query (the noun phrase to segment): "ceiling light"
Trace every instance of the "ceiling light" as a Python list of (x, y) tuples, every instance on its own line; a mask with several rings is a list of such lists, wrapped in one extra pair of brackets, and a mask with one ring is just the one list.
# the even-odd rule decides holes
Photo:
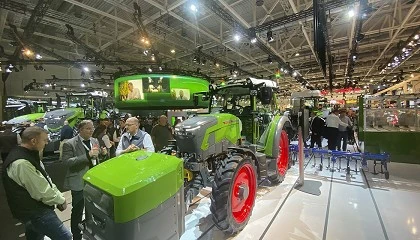
[(217, 68), (218, 67), (221, 65), (218, 63), (215, 64)]
[(300, 56), (300, 54), (298, 53), (296, 53), (295, 56)]
[(239, 34), (235, 34), (234, 37), (235, 41), (239, 41), (240, 39), (240, 35)]
[(256, 38), (252, 38), (251, 41), (251, 43), (256, 43), (257, 41), (257, 39)]
[(295, 70), (292, 75), (294, 77), (296, 77), (298, 74)]
[(149, 52), (148, 50), (144, 50), (143, 53), (145, 56), (148, 56)]
[(108, 87), (110, 87), (110, 84), (105, 85)]
[(25, 49), (24, 52), (25, 55), (28, 56), (32, 56), (33, 54), (33, 52), (31, 50), (27, 49)]
[(42, 56), (40, 54), (36, 54), (35, 57), (35, 58), (39, 60), (40, 59), (42, 59)]
[(47, 88), (51, 86), (49, 84), (45, 84), (45, 88), (46, 86)]
[(267, 33), (267, 41), (270, 42), (274, 41), (273, 34), (271, 30), (270, 29)]
[(354, 17), (355, 13), (353, 9), (350, 9), (348, 13), (348, 15), (350, 18)]
[(84, 72), (89, 72), (89, 68), (87, 67), (85, 67), (83, 68)]
[(198, 11), (197, 7), (193, 4), (191, 4), (190, 8), (194, 13)]
[(151, 72), (152, 72), (152, 70), (149, 66), (148, 71)]
[(46, 92), (44, 92), (45, 97), (47, 95), (49, 94)]
[(272, 57), (269, 55), (267, 59), (267, 60), (271, 65), (273, 62)]
[(153, 61), (155, 61), (155, 56), (152, 56), (151, 59)]
[(80, 86), (82, 87), (85, 87), (85, 84), (83, 83), (82, 82)]
[(172, 49), (170, 52), (173, 54), (176, 52), (175, 49)]
[(419, 34), (416, 34), (414, 37), (415, 40), (418, 40), (420, 38)]

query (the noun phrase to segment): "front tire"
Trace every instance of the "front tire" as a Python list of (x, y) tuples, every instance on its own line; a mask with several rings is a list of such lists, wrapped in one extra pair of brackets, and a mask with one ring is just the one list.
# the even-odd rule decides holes
[(215, 177), (212, 187), (211, 204), (211, 211), (213, 216), (213, 220), (217, 228), (228, 234), (233, 234), (242, 230), (247, 224), (252, 213), (253, 207), (255, 202), (257, 185), (257, 176), (254, 164), (250, 156), (234, 153), (233, 155), (229, 156), (222, 160), (216, 170)]

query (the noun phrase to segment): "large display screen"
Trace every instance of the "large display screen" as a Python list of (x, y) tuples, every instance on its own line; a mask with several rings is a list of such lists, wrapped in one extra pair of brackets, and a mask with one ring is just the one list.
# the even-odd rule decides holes
[(202, 101), (202, 97), (199, 97), (199, 101), (197, 106), (194, 105), (193, 94), (199, 92), (206, 92), (209, 88), (209, 83), (207, 80), (199, 78), (175, 75), (159, 74), (146, 74), (142, 75), (127, 76), (116, 79), (114, 84), (115, 100), (116, 107), (122, 109), (172, 109), (195, 108), (208, 108), (208, 101)]

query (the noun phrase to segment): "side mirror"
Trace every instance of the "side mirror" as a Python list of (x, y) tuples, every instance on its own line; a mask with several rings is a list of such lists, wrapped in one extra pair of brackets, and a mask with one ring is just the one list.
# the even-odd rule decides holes
[(273, 89), (270, 87), (261, 87), (260, 90), (259, 94), (259, 98), (262, 104), (265, 105), (270, 104), (272, 100), (273, 96)]

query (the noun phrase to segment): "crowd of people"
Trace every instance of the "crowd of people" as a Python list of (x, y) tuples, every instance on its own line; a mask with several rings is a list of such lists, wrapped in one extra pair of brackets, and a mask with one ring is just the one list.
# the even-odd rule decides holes
[(135, 117), (121, 118), (115, 126), (110, 119), (101, 119), (95, 128), (93, 120), (84, 120), (79, 123), (75, 132), (66, 121), (61, 131), (60, 157), (66, 166), (66, 173), (64, 181), (64, 188), (70, 190), (72, 198), (71, 208), (70, 231), (65, 227), (55, 212), (54, 208), (64, 211), (67, 207), (67, 203), (62, 192), (58, 190), (46, 171), (42, 163), (42, 152), (48, 142), (48, 131), (42, 126), (29, 126), (20, 134), (14, 133), (10, 124), (0, 135), (0, 147), (3, 164), (3, 181), (9, 206), (13, 216), (25, 225), (25, 234), (27, 239), (41, 239), (46, 236), (53, 240), (57, 239), (64, 240), (68, 239), (81, 240), (82, 234), (80, 226), (83, 222), (84, 201), (83, 194), (84, 183), (83, 176), (88, 170), (112, 157), (142, 149), (150, 152), (161, 151), (173, 137), (173, 130), (166, 116), (163, 115), (156, 119), (147, 118), (139, 119)]
[(347, 109), (333, 109), (328, 116), (324, 120), (320, 115), (323, 113), (314, 111), (312, 112), (309, 125), (311, 133), (310, 147), (312, 148), (316, 145), (318, 148), (322, 148), (322, 139), (325, 138), (328, 140), (328, 149), (330, 150), (347, 151), (347, 147), (349, 140), (354, 141), (354, 131), (356, 123), (357, 118), (356, 113), (352, 112)]

